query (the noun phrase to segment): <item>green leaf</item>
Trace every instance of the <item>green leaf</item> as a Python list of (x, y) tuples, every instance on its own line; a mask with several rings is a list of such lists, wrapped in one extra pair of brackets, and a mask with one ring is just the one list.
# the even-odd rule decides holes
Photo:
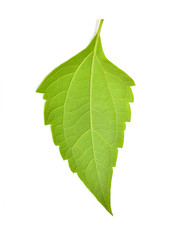
[(44, 94), (43, 98), (46, 100), (44, 112), (45, 124), (51, 124), (51, 128), (54, 144), (58, 145), (63, 159), (68, 159), (69, 165), (72, 171), (77, 173), (79, 177), (102, 205), (112, 214), (110, 203), (110, 192), (113, 169), (116, 163), (118, 148), (123, 146), (125, 123), (130, 121), (130, 109), (129, 102), (133, 102), (133, 95), (130, 86), (134, 86), (134, 81), (128, 75), (113, 64), (105, 57), (102, 47), (100, 37), (100, 32), (103, 21), (101, 19), (98, 31), (88, 47), (72, 58), (55, 69), (46, 77), (36, 91)]

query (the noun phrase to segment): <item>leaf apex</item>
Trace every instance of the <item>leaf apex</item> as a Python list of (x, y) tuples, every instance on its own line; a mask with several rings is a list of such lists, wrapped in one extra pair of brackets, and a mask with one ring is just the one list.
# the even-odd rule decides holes
[(109, 208), (111, 209), (107, 209), (106, 207), (106, 209), (110, 214), (111, 215), (113, 216), (113, 213), (111, 207)]

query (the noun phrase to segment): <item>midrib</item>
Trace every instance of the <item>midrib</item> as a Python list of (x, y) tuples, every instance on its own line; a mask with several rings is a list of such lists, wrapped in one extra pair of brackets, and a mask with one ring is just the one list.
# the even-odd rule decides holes
[(107, 204), (101, 184), (98, 171), (96, 159), (94, 148), (94, 141), (93, 130), (93, 126), (92, 109), (92, 97), (93, 81), (94, 64), (94, 62), (97, 49), (97, 47), (99, 39), (99, 33), (98, 31), (96, 40), (93, 53), (91, 69), (90, 84), (90, 105), (89, 103), (90, 111), (90, 125), (91, 131), (92, 145), (92, 149), (94, 157), (94, 159), (97, 175), (99, 182), (99, 183), (102, 193), (106, 206)]

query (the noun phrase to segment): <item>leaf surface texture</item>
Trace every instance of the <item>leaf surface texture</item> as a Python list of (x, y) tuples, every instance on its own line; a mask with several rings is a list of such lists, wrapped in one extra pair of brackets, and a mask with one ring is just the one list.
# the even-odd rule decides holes
[(106, 58), (102, 49), (100, 34), (101, 25), (103, 21), (101, 20), (99, 30), (91, 42), (88, 47), (72, 58), (55, 69), (46, 77), (36, 91), (44, 94), (43, 96), (46, 101), (44, 112), (45, 125), (50, 124), (54, 143), (58, 145), (63, 159), (68, 159), (69, 165), (72, 171), (77, 173), (79, 177), (102, 205), (112, 214), (110, 203), (110, 193), (113, 168), (116, 163), (118, 148), (123, 146), (125, 123), (130, 121), (130, 109), (129, 102), (133, 102), (133, 95), (130, 87), (134, 85), (134, 81), (128, 75), (113, 64)]

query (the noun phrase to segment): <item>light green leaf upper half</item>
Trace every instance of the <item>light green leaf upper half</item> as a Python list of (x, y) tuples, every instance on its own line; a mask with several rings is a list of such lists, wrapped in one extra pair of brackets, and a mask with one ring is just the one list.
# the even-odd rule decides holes
[(46, 77), (36, 91), (44, 94), (44, 99), (46, 100), (44, 114), (45, 124), (51, 124), (52, 135), (55, 144), (58, 145), (63, 159), (68, 159), (71, 170), (77, 173), (80, 178), (101, 204), (112, 214), (110, 203), (110, 193), (112, 173), (112, 167), (115, 167), (117, 156), (117, 148), (123, 146), (125, 123), (130, 121), (130, 109), (129, 102), (133, 102), (133, 95), (130, 86), (134, 86), (134, 82), (128, 75), (113, 64), (106, 58), (103, 52), (100, 37), (100, 31), (103, 21), (101, 19), (99, 30), (91, 42), (88, 47), (72, 58), (55, 69)]

